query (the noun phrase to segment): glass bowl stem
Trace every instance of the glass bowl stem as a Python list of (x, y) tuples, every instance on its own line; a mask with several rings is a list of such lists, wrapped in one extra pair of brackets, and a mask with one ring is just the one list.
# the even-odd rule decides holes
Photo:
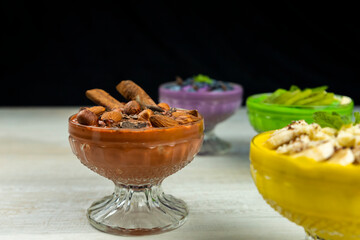
[(223, 140), (216, 136), (214, 132), (214, 128), (210, 129), (212, 130), (206, 130), (205, 128), (204, 135), (204, 139), (202, 147), (198, 155), (218, 155), (227, 153), (230, 149), (231, 148), (231, 144)]
[(177, 199), (170, 195), (164, 194), (160, 183), (157, 185), (134, 186), (115, 184), (115, 189), (113, 194), (105, 197), (93, 203), (87, 211), (87, 216), (91, 225), (97, 229), (104, 232), (120, 235), (144, 235), (155, 234), (172, 230), (181, 226), (185, 221), (188, 214), (188, 209), (184, 201)]

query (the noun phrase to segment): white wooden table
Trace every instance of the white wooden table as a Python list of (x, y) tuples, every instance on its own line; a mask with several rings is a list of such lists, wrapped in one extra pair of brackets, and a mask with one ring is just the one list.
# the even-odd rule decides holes
[[(0, 240), (33, 239), (97, 239), (101, 240), (126, 238), (100, 232), (90, 226), (85, 215), (86, 210), (93, 201), (101, 197), (112, 193), (113, 183), (84, 167), (72, 153), (68, 143), (67, 118), (79, 108), (0, 108)], [(135, 238), (142, 239), (194, 239), (198, 240), (219, 239), (241, 239), (300, 240), (304, 239), (304, 233), (302, 229), (279, 215), (265, 203), (257, 191), (249, 173), (249, 143), (255, 132), (248, 123), (246, 113), (244, 109), (216, 128), (216, 134), (234, 144), (229, 155), (223, 156), (197, 156), (191, 164), (164, 181), (163, 190), (186, 201), (190, 209), (188, 221), (179, 229), (163, 234)]]

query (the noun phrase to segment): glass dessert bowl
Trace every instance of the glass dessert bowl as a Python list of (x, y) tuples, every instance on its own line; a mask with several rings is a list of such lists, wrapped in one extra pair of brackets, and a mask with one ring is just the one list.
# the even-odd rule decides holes
[(113, 181), (115, 185), (114, 193), (93, 203), (87, 211), (87, 216), (92, 226), (99, 230), (110, 233), (124, 235), (142, 235), (159, 233), (175, 229), (184, 223), (188, 214), (188, 210), (185, 202), (163, 192), (161, 186), (162, 181), (167, 177), (178, 171), (190, 163), (201, 147), (203, 136), (203, 119), (184, 125), (172, 127), (132, 129), (118, 129), (87, 126), (75, 122), (76, 114), (69, 118), (69, 140), (73, 152), (83, 164), (93, 171)]
[(340, 99), (344, 99), (344, 104), (316, 105), (284, 105), (268, 103), (264, 103), (264, 98), (265, 99), (271, 95), (271, 93), (265, 93), (253, 95), (247, 98), (246, 105), (247, 107), (249, 120), (254, 129), (259, 133), (261, 132), (273, 130), (281, 128), (287, 125), (294, 120), (298, 120), (302, 119), (309, 123), (313, 122), (312, 116), (314, 112), (320, 111), (331, 112), (336, 112), (342, 115), (351, 116), (353, 111), (354, 106), (354, 102), (351, 98), (344, 96), (336, 95)]
[(243, 89), (241, 85), (233, 83), (226, 83), (231, 85), (232, 89), (225, 91), (175, 91), (169, 88), (169, 85), (174, 84), (173, 82), (163, 84), (159, 86), (159, 102), (165, 102), (174, 107), (189, 109), (197, 109), (204, 118), (205, 126), (205, 133), (203, 145), (199, 153), (203, 155), (220, 154), (224, 154), (230, 149), (231, 144), (217, 137), (214, 132), (215, 126), (219, 123), (227, 119), (239, 109), (242, 101)]
[(351, 240), (360, 239), (360, 188), (357, 187), (360, 183), (360, 169), (358, 165), (354, 164), (343, 166), (338, 164), (320, 163), (310, 158), (304, 157), (299, 157), (295, 158), (288, 155), (280, 154), (266, 147), (265, 143), (273, 132), (265, 132), (254, 137), (251, 143), (250, 149), (251, 173), (257, 189), (269, 205), (289, 220), (303, 227), (308, 235), (308, 239), (341, 240)]

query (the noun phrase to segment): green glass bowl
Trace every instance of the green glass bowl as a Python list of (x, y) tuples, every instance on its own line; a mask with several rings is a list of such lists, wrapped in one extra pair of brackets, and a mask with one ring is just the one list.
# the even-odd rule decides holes
[[(261, 132), (278, 129), (282, 128), (291, 123), (291, 121), (298, 120), (304, 120), (308, 123), (313, 123), (312, 114), (317, 111), (336, 112), (342, 115), (346, 115), (351, 117), (353, 112), (354, 104), (353, 100), (349, 97), (349, 103), (345, 104), (334, 103), (334, 104), (323, 106), (308, 106), (284, 105), (264, 103), (262, 101), (272, 93), (264, 93), (262, 94), (258, 94), (248, 97), (246, 102), (249, 120), (251, 124), (256, 131), (260, 133)], [(338, 98), (343, 96), (337, 95)]]

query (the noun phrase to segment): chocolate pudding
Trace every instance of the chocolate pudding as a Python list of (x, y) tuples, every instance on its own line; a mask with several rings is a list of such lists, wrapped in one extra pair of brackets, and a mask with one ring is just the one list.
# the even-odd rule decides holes
[(179, 170), (188, 164), (198, 152), (201, 146), (203, 138), (203, 119), (184, 125), (162, 128), (124, 129), (116, 129), (87, 126), (77, 123), (75, 114), (69, 120), (69, 138), (72, 150), (85, 166), (118, 184), (129, 185), (151, 185), (160, 183), (163, 179)]

